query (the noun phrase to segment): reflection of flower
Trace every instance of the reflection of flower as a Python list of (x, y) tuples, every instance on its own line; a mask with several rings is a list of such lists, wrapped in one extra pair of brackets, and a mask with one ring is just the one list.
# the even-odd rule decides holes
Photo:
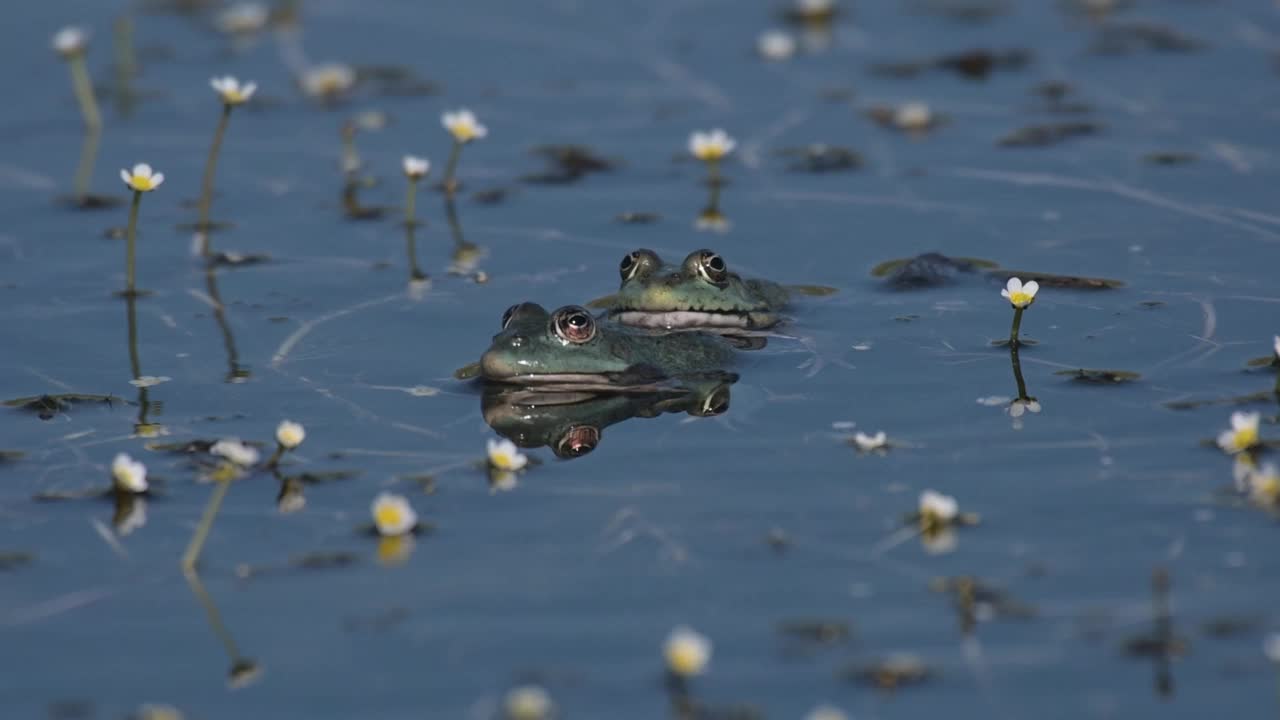
[(411, 180), (417, 180), (422, 178), (427, 175), (430, 169), (430, 163), (427, 159), (410, 155), (404, 155), (402, 162), (403, 170), (406, 176)]
[(927, 529), (932, 528), (938, 529), (948, 526), (958, 518), (958, 503), (954, 497), (942, 494), (932, 490), (924, 490), (919, 497), (918, 513), (921, 525)]
[(398, 565), (407, 560), (415, 547), (415, 540), (412, 534), (405, 533), (397, 535), (387, 536), (380, 538), (377, 549), (377, 557), (380, 564), (387, 565)]
[(944, 526), (938, 529), (922, 533), (921, 542), (925, 552), (931, 555), (940, 555), (953, 552), (958, 543), (958, 536), (950, 526)]
[(242, 84), (234, 77), (229, 75), (220, 78), (216, 77), (210, 80), (210, 85), (220, 96), (224, 104), (232, 106), (242, 104), (248, 101), (256, 91), (257, 87), (256, 83), (252, 82)]
[(277, 427), (275, 437), (280, 446), (287, 450), (292, 450), (299, 446), (305, 440), (306, 434), (305, 428), (299, 423), (287, 420), (283, 420)]
[(842, 711), (834, 706), (826, 705), (822, 705), (813, 709), (805, 716), (805, 720), (848, 720), (848, 716)]
[(145, 498), (132, 498), (128, 503), (124, 513), (113, 520), (116, 535), (123, 537), (145, 526), (147, 519), (147, 504)]
[(1258, 428), (1260, 420), (1260, 413), (1249, 413), (1237, 411), (1232, 413), (1230, 420), (1232, 429), (1221, 432), (1217, 439), (1218, 446), (1225, 452), (1232, 454), (1246, 450), (1258, 444), (1259, 438)]
[(1280, 663), (1280, 633), (1272, 632), (1264, 639), (1264, 654), (1272, 663)]
[(545, 720), (552, 716), (554, 706), (549, 694), (544, 688), (534, 685), (527, 685), (513, 688), (506, 694), (503, 704), (506, 720)]
[(487, 443), (487, 454), (490, 465), (496, 469), (515, 472), (522, 469), (528, 464), (528, 457), (519, 451), (515, 443), (508, 439), (497, 440), (490, 438)]
[(265, 27), (269, 18), (269, 10), (261, 3), (243, 2), (235, 5), (222, 12), (218, 17), (217, 24), (221, 31), (231, 34), (248, 34), (260, 31)]
[(736, 148), (736, 141), (732, 138), (722, 129), (715, 129), (709, 132), (693, 132), (690, 136), (688, 145), (690, 153), (696, 158), (705, 162), (716, 162), (730, 154)]
[(443, 113), (441, 119), (443, 127), (450, 132), (458, 143), (465, 144), (475, 140), (482, 139), (487, 136), (487, 127), (479, 123), (474, 113), (466, 108), (455, 111)]
[(1013, 418), (1019, 418), (1027, 412), (1038, 413), (1041, 411), (1041, 406), (1038, 400), (1031, 398), (1017, 398), (1010, 402), (1008, 408), (1008, 414)]
[(728, 218), (714, 205), (706, 208), (700, 213), (695, 222), (695, 228), (699, 230), (716, 232), (721, 233), (727, 232), (730, 228), (731, 224)]
[(115, 488), (121, 492), (134, 494), (143, 493), (148, 490), (147, 469), (143, 463), (132, 459), (128, 454), (120, 453), (114, 458), (112, 466), (112, 475)]
[(354, 86), (356, 79), (355, 71), (349, 66), (339, 63), (332, 63), (315, 66), (307, 69), (300, 80), (304, 90), (309, 96), (325, 99), (333, 98), (348, 91)]
[(916, 131), (927, 129), (933, 122), (933, 112), (926, 103), (916, 101), (905, 103), (894, 110), (892, 116), (893, 125), (901, 130)]
[(61, 29), (52, 38), (52, 48), (66, 59), (84, 51), (87, 46), (88, 34), (80, 27), (70, 26)]
[(888, 447), (888, 441), (887, 434), (883, 431), (878, 431), (873, 436), (859, 431), (853, 436), (853, 441), (858, 450), (864, 452), (868, 452)]
[(795, 54), (796, 46), (795, 40), (789, 33), (780, 30), (769, 30), (759, 36), (757, 43), (757, 49), (760, 55), (768, 60), (779, 61), (788, 59)]
[(139, 192), (148, 192), (156, 189), (164, 182), (164, 173), (154, 173), (150, 165), (143, 163), (137, 163), (131, 171), (123, 168), (120, 172), (122, 180), (133, 190)]
[(1280, 360), (1280, 335), (1275, 335), (1273, 341), (1273, 350), (1278, 360)]
[(816, 19), (823, 18), (834, 12), (835, 0), (795, 0), (795, 6), (796, 12), (806, 19)]
[(712, 652), (712, 644), (707, 637), (688, 627), (680, 626), (671, 632), (664, 644), (664, 655), (669, 672), (681, 677), (691, 677), (701, 674), (710, 660)]
[(1038, 283), (1034, 280), (1028, 282), (1024, 285), (1018, 277), (1013, 277), (1008, 280), (1006, 288), (1002, 290), (1002, 297), (1008, 299), (1013, 307), (1019, 309), (1024, 309), (1032, 304), (1039, 289)]
[(406, 499), (402, 496), (385, 492), (379, 494), (372, 503), (371, 510), (377, 531), (383, 537), (397, 536), (412, 532), (418, 522), (417, 514)]
[(222, 457), (234, 464), (241, 467), (249, 467), (258, 462), (260, 456), (258, 450), (251, 446), (247, 445), (236, 438), (228, 438), (217, 441), (210, 449), (211, 454)]
[(1280, 502), (1280, 470), (1274, 463), (1267, 463), (1260, 468), (1252, 471), (1248, 475), (1248, 487), (1250, 496), (1255, 502), (1265, 505), (1275, 505)]
[(489, 477), (490, 486), (492, 492), (507, 492), (513, 490), (517, 487), (518, 482), (516, 473), (509, 470), (491, 469)]

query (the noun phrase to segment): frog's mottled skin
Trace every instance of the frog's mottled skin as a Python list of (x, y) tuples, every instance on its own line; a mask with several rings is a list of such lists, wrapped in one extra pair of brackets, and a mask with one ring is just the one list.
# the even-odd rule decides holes
[[(583, 307), (567, 306), (552, 313), (533, 303), (525, 303), (509, 309), (502, 329), (480, 360), (481, 375), (488, 381), (534, 386), (566, 386), (586, 390), (608, 391), (621, 388), (650, 386), (668, 379), (717, 374), (732, 361), (732, 348), (719, 337), (697, 333), (656, 334), (595, 319)], [(578, 342), (568, 340), (563, 332), (565, 318), (572, 318), (585, 325), (589, 321), (593, 330), (588, 340)]]
[(482, 410), (485, 422), (501, 435), (526, 448), (549, 446), (559, 458), (579, 457), (592, 451), (600, 442), (604, 428), (635, 417), (652, 418), (663, 414), (684, 412), (697, 417), (719, 415), (729, 408), (731, 380), (706, 379), (690, 382), (688, 387), (678, 387), (640, 394), (601, 393), (576, 391), (549, 392), (499, 386), (488, 389), (482, 398)]
[(786, 287), (766, 280), (745, 279), (730, 271), (719, 256), (707, 249), (692, 252), (679, 266), (665, 264), (654, 251), (643, 249), (629, 254), (623, 261), (621, 268), (623, 280), (618, 293), (600, 301), (612, 319), (622, 324), (640, 327), (665, 329), (756, 330), (771, 328), (781, 320), (780, 311), (787, 305), (790, 293)]

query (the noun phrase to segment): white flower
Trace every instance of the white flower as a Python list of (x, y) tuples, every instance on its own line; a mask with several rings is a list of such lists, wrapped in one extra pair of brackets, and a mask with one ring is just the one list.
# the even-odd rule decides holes
[(490, 479), (491, 494), (499, 492), (508, 492), (514, 490), (518, 485), (518, 477), (515, 472), (507, 470), (493, 470), (490, 474)]
[(787, 60), (793, 56), (796, 50), (796, 41), (789, 33), (779, 30), (770, 30), (761, 34), (757, 41), (757, 50), (762, 57), (768, 60), (777, 61)]
[(259, 3), (243, 2), (232, 6), (221, 13), (217, 20), (218, 27), (224, 32), (231, 34), (248, 34), (260, 31), (265, 27), (269, 19), (269, 11), (267, 7)]
[(1280, 470), (1274, 463), (1267, 463), (1260, 468), (1252, 471), (1247, 475), (1249, 492), (1252, 499), (1260, 504), (1273, 505), (1280, 502)]
[(958, 503), (954, 497), (942, 494), (932, 490), (925, 490), (920, 494), (919, 499), (918, 511), (922, 520), (929, 523), (937, 525), (949, 524), (958, 517)]
[(121, 492), (137, 494), (148, 491), (147, 470), (142, 462), (134, 461), (128, 454), (120, 453), (113, 459), (112, 470), (112, 475), (115, 488)]
[(1272, 632), (1264, 640), (1264, 654), (1271, 662), (1280, 663), (1280, 633)]
[(913, 131), (926, 129), (933, 123), (933, 115), (929, 106), (925, 103), (917, 101), (912, 101), (899, 106), (893, 113), (893, 123), (898, 129)]
[(524, 468), (528, 462), (528, 457), (519, 451), (515, 443), (508, 439), (497, 440), (490, 438), (487, 442), (487, 453), (489, 462), (491, 466), (500, 470), (511, 471), (518, 471)]
[(879, 431), (872, 435), (867, 434), (860, 431), (855, 434), (853, 439), (856, 446), (860, 451), (867, 452), (888, 447), (887, 434), (883, 431)]
[(550, 695), (542, 687), (534, 685), (529, 685), (513, 688), (506, 694), (503, 704), (506, 720), (545, 720), (551, 716), (554, 708)]
[(1010, 402), (1008, 408), (1008, 414), (1013, 418), (1020, 418), (1025, 412), (1038, 413), (1041, 411), (1041, 406), (1038, 400), (1018, 398)]
[(117, 518), (114, 523), (116, 535), (121, 537), (126, 536), (145, 525), (147, 520), (147, 504), (144, 498), (133, 498), (127, 505), (127, 512), (122, 516)]
[(694, 132), (690, 135), (688, 145), (691, 155), (700, 160), (707, 162), (719, 161), (731, 153), (736, 148), (736, 141), (732, 138), (722, 129), (715, 129), (709, 132)]
[(54, 50), (64, 57), (68, 58), (84, 51), (88, 41), (88, 33), (79, 27), (69, 26), (61, 29), (52, 37), (52, 46)]
[(245, 444), (236, 438), (221, 439), (211, 447), (209, 452), (214, 455), (223, 457), (235, 465), (242, 467), (248, 467), (257, 463), (260, 456), (258, 450), (251, 446)]
[(279, 445), (287, 450), (292, 450), (299, 446), (306, 439), (306, 433), (305, 428), (299, 423), (287, 420), (283, 420), (277, 427), (275, 436)]
[(325, 98), (331, 98), (342, 94), (348, 91), (354, 86), (356, 79), (356, 73), (350, 66), (339, 63), (330, 63), (307, 68), (300, 81), (305, 92), (312, 97)]
[(822, 705), (815, 708), (805, 716), (805, 720), (848, 720), (848, 716), (844, 712), (837, 708), (829, 705)]
[(135, 191), (142, 192), (148, 192), (156, 189), (164, 182), (164, 173), (153, 173), (151, 166), (145, 163), (137, 163), (131, 171), (122, 168), (120, 175), (125, 184)]
[(478, 139), (482, 139), (487, 136), (487, 127), (479, 123), (473, 112), (464, 108), (456, 111), (442, 113), (441, 120), (443, 127), (450, 132), (458, 143), (465, 144)]
[(679, 626), (672, 630), (664, 644), (664, 656), (670, 673), (683, 677), (691, 677), (701, 674), (710, 660), (712, 652), (712, 644), (707, 637), (685, 626)]
[(1025, 284), (1017, 277), (1012, 277), (1007, 282), (1006, 288), (1002, 290), (1002, 297), (1008, 299), (1012, 306), (1019, 309), (1026, 308), (1032, 304), (1040, 287), (1036, 281), (1030, 281)]
[(172, 379), (167, 376), (154, 376), (144, 375), (129, 381), (129, 384), (139, 388), (146, 388), (158, 385), (169, 381)]
[(1225, 452), (1232, 454), (1248, 449), (1258, 444), (1259, 438), (1258, 428), (1261, 417), (1259, 413), (1249, 413), (1237, 411), (1232, 413), (1230, 420), (1232, 429), (1221, 432), (1217, 439), (1218, 446)]
[(423, 178), (429, 173), (430, 167), (430, 162), (425, 158), (409, 155), (405, 155), (402, 160), (403, 171), (408, 178), (412, 180), (417, 180)]
[(241, 84), (235, 77), (228, 75), (220, 78), (216, 77), (210, 80), (210, 85), (221, 97), (224, 104), (229, 105), (238, 105), (247, 102), (256, 91), (257, 87), (256, 83), (252, 82)]
[(796, 0), (795, 5), (798, 12), (807, 17), (827, 15), (832, 12), (835, 4), (834, 0)]
[(379, 494), (372, 503), (371, 510), (375, 525), (379, 534), (385, 537), (404, 535), (411, 532), (418, 525), (418, 516), (407, 500), (402, 496), (385, 492)]

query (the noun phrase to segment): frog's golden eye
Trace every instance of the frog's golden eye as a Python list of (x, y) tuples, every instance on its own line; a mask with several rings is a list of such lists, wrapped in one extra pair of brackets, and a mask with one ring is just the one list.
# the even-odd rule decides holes
[(639, 249), (625, 255), (619, 266), (619, 270), (622, 281), (625, 282), (634, 278), (646, 276), (661, 266), (661, 260), (654, 251), (646, 249)]
[(598, 428), (591, 426), (576, 426), (569, 429), (556, 444), (554, 452), (558, 458), (573, 458), (580, 457), (589, 453), (596, 448), (600, 439), (600, 432)]
[(568, 343), (581, 344), (591, 341), (596, 336), (596, 324), (594, 319), (587, 310), (579, 306), (567, 306), (556, 311), (552, 319), (552, 325), (557, 336)]
[(697, 253), (696, 268), (699, 276), (713, 284), (720, 284), (726, 282), (728, 275), (727, 265), (721, 256), (709, 250), (702, 250)]

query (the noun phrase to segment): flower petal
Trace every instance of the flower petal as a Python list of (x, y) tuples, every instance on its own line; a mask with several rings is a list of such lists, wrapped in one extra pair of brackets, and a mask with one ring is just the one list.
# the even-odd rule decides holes
[(155, 173), (151, 178), (151, 189), (153, 190), (159, 187), (163, 182), (165, 178), (164, 173)]
[(1006, 288), (1009, 294), (1020, 292), (1023, 286), (1022, 281), (1017, 277), (1012, 277), (1007, 280)]
[(145, 163), (137, 163), (133, 169), (133, 175), (148, 178), (152, 176), (152, 169), (150, 165)]
[(1035, 296), (1039, 289), (1039, 283), (1033, 280), (1026, 283), (1023, 287), (1023, 292), (1032, 297)]

